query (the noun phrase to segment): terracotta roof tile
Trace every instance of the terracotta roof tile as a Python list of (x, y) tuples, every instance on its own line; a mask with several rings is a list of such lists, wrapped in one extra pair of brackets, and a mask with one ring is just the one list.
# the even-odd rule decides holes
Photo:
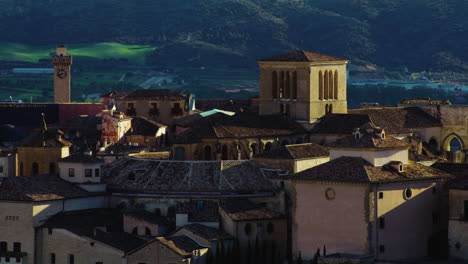
[(42, 130), (37, 130), (33, 131), (30, 135), (25, 138), (18, 143), (17, 146), (24, 147), (59, 147), (70, 146), (73, 144), (67, 140), (63, 138), (63, 133), (60, 129), (47, 129), (44, 133)]
[(206, 239), (212, 241), (212, 240), (225, 239), (223, 240), (230, 239), (234, 239), (233, 237), (224, 231), (220, 230), (216, 228), (210, 227), (200, 224), (191, 224), (181, 227), (181, 229), (187, 229), (200, 236)]
[(133, 117), (131, 121), (131, 129), (125, 134), (128, 135), (135, 135), (148, 136), (152, 136), (154, 137), (159, 130), (161, 128), (168, 127), (165, 125), (148, 119), (143, 117)]
[(126, 95), (119, 99), (122, 100), (185, 100), (186, 98), (183, 94), (183, 92), (181, 91), (166, 89), (141, 89), (139, 90), (135, 90), (130, 92)]
[(303, 159), (321, 157), (329, 156), (329, 152), (327, 148), (323, 146), (311, 143), (304, 143), (306, 144), (301, 144), (281, 146), (281, 147), (255, 155), (255, 158), (284, 159)]
[(195, 250), (205, 248), (198, 244), (193, 240), (187, 236), (183, 235), (182, 236), (168, 237), (160, 237), (156, 238), (158, 241), (167, 246), (171, 249), (173, 250), (180, 255), (186, 257), (191, 256), (193, 251)]
[(288, 62), (316, 62), (339, 61), (347, 61), (347, 59), (345, 59), (333, 56), (322, 54), (302, 50), (299, 50), (292, 52), (267, 58), (265, 58), (258, 61), (267, 61)]
[(370, 117), (365, 114), (329, 114), (320, 119), (320, 122), (314, 126), (311, 132), (314, 134), (351, 134), (356, 127), (360, 127), (366, 123), (370, 122)]
[(284, 218), (284, 215), (280, 213), (264, 207), (255, 204), (246, 199), (229, 199), (220, 202), (220, 207), (233, 221), (254, 220), (267, 219)]

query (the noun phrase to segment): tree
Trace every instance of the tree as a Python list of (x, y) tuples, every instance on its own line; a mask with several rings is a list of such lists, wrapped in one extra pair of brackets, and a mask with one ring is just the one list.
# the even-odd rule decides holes
[(296, 264), (302, 264), (303, 262), (301, 254), (301, 252), (300, 250), (298, 256), (296, 260)]
[(326, 247), (324, 244), (323, 249), (323, 253), (322, 251), (324, 257), (325, 255), (326, 257)]
[(214, 260), (212, 250), (213, 249), (209, 248), (207, 254), (206, 260), (206, 264), (214, 264)]

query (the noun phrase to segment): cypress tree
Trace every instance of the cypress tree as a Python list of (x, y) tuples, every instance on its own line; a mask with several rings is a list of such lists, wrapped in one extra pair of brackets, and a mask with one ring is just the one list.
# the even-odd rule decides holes
[(252, 263), (252, 250), (250, 240), (249, 238), (247, 246), (246, 259), (245, 263), (250, 264)]
[(322, 251), (324, 257), (325, 255), (326, 257), (326, 247), (324, 244), (323, 249), (323, 253)]
[(297, 264), (302, 264), (303, 262), (301, 254), (301, 252), (300, 250), (297, 258), (296, 263)]
[(226, 256), (226, 252), (224, 242), (224, 240), (220, 239), (222, 240), (218, 240), (221, 245), (220, 256), (218, 259), (218, 263), (223, 264), (225, 264), (226, 258), (227, 260)]
[(213, 249), (209, 248), (207, 254), (206, 260), (206, 264), (214, 264), (213, 259), (213, 255), (212, 250)]

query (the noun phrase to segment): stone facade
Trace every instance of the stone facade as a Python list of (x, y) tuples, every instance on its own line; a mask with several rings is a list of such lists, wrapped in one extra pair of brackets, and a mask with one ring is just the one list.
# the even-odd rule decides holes
[(52, 62), (54, 66), (54, 103), (70, 103), (71, 99), (71, 72), (72, 56), (67, 53), (67, 48), (63, 46), (58, 46), (56, 54), (52, 56)]
[(28, 176), (38, 174), (58, 174), (58, 161), (63, 158), (69, 156), (69, 146), (58, 146), (56, 147), (17, 147), (17, 176)]
[(157, 100), (145, 99), (147, 100), (139, 99), (134, 99), (125, 98), (116, 100), (117, 104), (117, 110), (121, 111), (126, 114), (130, 116), (139, 116), (147, 118), (151, 120), (157, 121), (169, 126), (173, 124), (174, 120), (185, 116), (190, 113), (186, 110), (187, 108), (185, 99), (173, 100), (163, 100), (161, 99)]
[(101, 128), (102, 126), (101, 140), (105, 146), (108, 144), (115, 144), (120, 142), (123, 140), (124, 136), (131, 128), (131, 118), (119, 112), (115, 112), (111, 110), (106, 110), (101, 113), (102, 123)]
[[(284, 113), (294, 119), (311, 123), (328, 113), (347, 113), (346, 77), (347, 78), (346, 66), (347, 60), (340, 61), (318, 62), (295, 62), (291, 61), (285, 62), (260, 61), (260, 93), (259, 102), (261, 115)], [(329, 87), (329, 90), (325, 91), (324, 86)]]

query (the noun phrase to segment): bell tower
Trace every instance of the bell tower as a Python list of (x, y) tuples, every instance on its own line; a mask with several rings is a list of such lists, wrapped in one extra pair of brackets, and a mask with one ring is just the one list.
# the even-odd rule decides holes
[(52, 62), (54, 66), (54, 103), (69, 103), (70, 101), (71, 72), (72, 56), (67, 53), (67, 48), (62, 45), (57, 47), (56, 55), (52, 55)]
[(332, 113), (347, 113), (347, 98), (346, 91), (347, 73), (346, 68), (348, 60), (332, 56), (299, 50), (293, 52), (263, 59), (258, 62), (260, 69), (260, 90), (259, 99), (260, 115), (284, 114), (297, 121), (310, 124), (327, 114)]

